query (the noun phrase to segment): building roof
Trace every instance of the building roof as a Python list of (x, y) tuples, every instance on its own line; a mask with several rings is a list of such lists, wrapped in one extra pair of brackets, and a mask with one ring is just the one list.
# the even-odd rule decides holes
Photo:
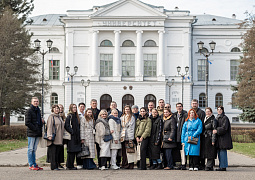
[(66, 14), (44, 14), (46, 15), (41, 15), (32, 17), (27, 20), (28, 25), (43, 26), (62, 26), (65, 25), (61, 22), (60, 21), (60, 16), (66, 16)]
[(224, 17), (220, 16), (212, 15), (208, 14), (205, 14), (201, 15), (196, 15), (197, 22), (193, 25), (197, 26), (214, 25), (235, 25), (241, 23), (242, 21), (237, 19)]

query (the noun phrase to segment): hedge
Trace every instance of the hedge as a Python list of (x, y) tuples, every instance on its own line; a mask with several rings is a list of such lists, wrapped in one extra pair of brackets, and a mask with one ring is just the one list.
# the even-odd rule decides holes
[(254, 143), (255, 141), (255, 129), (249, 128), (232, 128), (231, 133), (233, 142), (244, 143)]
[(16, 139), (20, 140), (18, 139), (26, 139), (27, 137), (27, 127), (24, 125), (19, 125), (15, 126), (0, 126), (0, 140)]

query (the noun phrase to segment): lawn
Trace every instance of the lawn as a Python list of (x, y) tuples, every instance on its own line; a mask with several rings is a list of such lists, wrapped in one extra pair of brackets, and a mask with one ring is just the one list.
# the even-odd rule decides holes
[(255, 158), (255, 143), (239, 143), (233, 142), (233, 149), (231, 151), (245, 155), (249, 156), (250, 157)]
[(0, 140), (0, 152), (3, 152), (17, 149), (27, 147), (27, 139), (23, 139), (21, 140)]

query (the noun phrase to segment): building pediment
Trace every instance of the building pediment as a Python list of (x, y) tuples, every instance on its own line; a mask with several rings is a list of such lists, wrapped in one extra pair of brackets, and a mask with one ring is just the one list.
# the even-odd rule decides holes
[(100, 18), (108, 17), (112, 18), (125, 17), (150, 17), (165, 18), (168, 16), (166, 15), (158, 10), (158, 9), (151, 7), (148, 5), (144, 3), (137, 0), (121, 0), (114, 3), (109, 6), (102, 9), (100, 9), (96, 12), (93, 14), (89, 16), (92, 18), (97, 18), (102, 17)]

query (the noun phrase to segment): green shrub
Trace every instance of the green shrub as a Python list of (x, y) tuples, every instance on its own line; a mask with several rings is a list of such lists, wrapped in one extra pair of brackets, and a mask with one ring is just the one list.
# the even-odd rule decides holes
[(237, 127), (233, 128), (232, 127), (231, 134), (233, 142), (244, 143), (251, 143), (255, 142), (255, 129), (247, 128), (235, 128)]
[(21, 125), (17, 126), (0, 126), (0, 140), (13, 139), (23, 139), (27, 138), (27, 127), (24, 125)]
[(251, 130), (248, 132), (248, 133), (250, 137), (253, 141), (254, 143), (255, 141), (255, 129)]

